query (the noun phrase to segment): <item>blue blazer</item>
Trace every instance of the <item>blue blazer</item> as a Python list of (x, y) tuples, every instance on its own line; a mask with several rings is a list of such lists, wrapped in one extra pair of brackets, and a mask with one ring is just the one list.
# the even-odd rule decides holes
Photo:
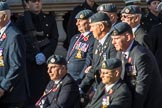
[[(16, 27), (11, 23), (9, 25), (2, 35), (0, 40), (0, 59), (1, 63), (0, 70), (0, 87), (5, 90), (5, 92), (4, 96), (0, 99), (0, 104), (1, 102), (8, 103), (17, 103), (26, 101), (27, 97), (27, 77), (25, 69), (25, 60), (26, 60), (24, 39)], [(2, 38), (2, 37), (6, 35), (6, 37), (4, 38)]]
[[(74, 36), (71, 40), (69, 48), (67, 54), (66, 59), (68, 63), (67, 62), (67, 67), (68, 71), (72, 76), (75, 80), (82, 79), (83, 79), (83, 78), (85, 74), (85, 70), (90, 64), (91, 66), (93, 53), (94, 40), (95, 40), (92, 33), (91, 32), (86, 36), (87, 38), (87, 40), (83, 38), (79, 38), (80, 36), (82, 34), (78, 34)], [(81, 51), (81, 58), (77, 58), (76, 56), (77, 56), (79, 48)], [(76, 47), (73, 50), (73, 48), (75, 45)], [(76, 44), (77, 42), (77, 40), (79, 44)], [(79, 39), (79, 40), (79, 42), (78, 40)]]

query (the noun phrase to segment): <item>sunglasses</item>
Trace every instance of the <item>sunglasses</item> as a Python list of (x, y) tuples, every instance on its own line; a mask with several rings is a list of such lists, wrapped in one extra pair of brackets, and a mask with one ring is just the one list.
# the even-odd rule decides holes
[(29, 0), (34, 3), (36, 2), (40, 2), (42, 0)]

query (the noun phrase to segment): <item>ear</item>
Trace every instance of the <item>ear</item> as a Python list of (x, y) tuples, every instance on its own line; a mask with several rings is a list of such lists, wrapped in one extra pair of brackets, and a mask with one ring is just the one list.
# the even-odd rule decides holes
[(128, 33), (125, 34), (126, 40), (126, 41), (130, 41), (131, 39), (131, 35)]
[(99, 26), (101, 31), (103, 31), (105, 28), (104, 24), (102, 23), (101, 22), (100, 26)]
[(117, 77), (120, 76), (119, 73), (120, 72), (116, 70), (115, 73), (116, 78)]
[(138, 22), (140, 20), (138, 15), (137, 17), (136, 15), (136, 19), (135, 17), (134, 22)]

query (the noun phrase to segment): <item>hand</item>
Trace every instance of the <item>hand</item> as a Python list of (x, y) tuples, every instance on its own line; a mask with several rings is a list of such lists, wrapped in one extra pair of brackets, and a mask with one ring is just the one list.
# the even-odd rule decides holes
[(90, 66), (86, 68), (85, 73), (87, 74), (92, 67), (93, 66)]
[(0, 89), (0, 98), (3, 96), (5, 91), (1, 88)]
[(46, 58), (44, 54), (43, 53), (39, 53), (35, 56), (36, 64), (39, 65), (40, 65), (46, 62)]

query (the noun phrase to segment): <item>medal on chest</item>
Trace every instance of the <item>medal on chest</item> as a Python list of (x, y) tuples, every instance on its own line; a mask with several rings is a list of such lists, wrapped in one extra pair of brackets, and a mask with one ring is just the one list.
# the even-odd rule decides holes
[(0, 48), (0, 67), (4, 66), (3, 53), (3, 48)]
[(75, 57), (75, 58), (80, 59), (82, 58), (81, 50), (79, 48), (77, 52), (77, 53)]

